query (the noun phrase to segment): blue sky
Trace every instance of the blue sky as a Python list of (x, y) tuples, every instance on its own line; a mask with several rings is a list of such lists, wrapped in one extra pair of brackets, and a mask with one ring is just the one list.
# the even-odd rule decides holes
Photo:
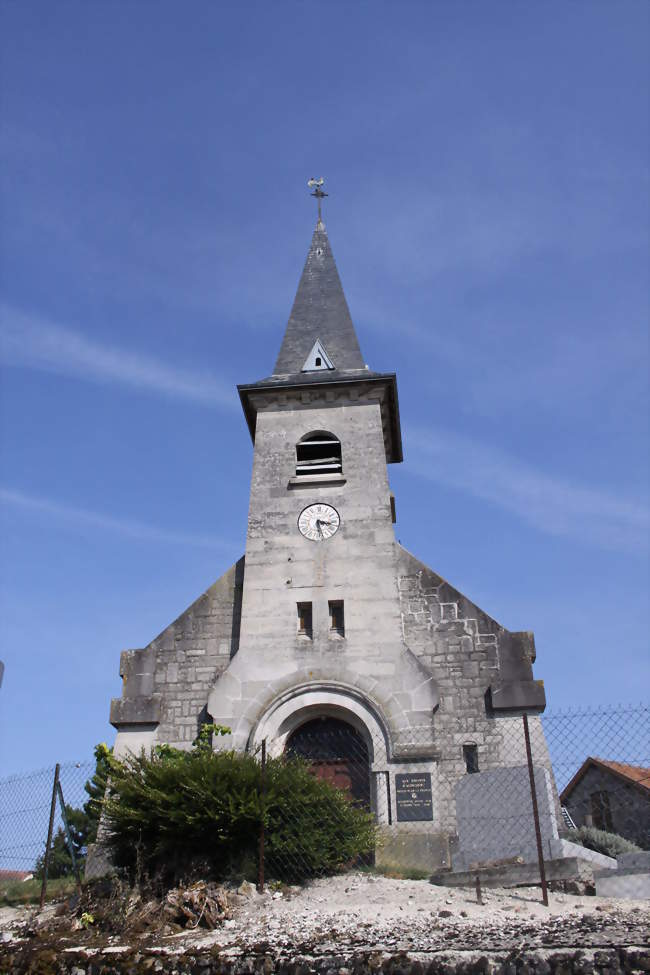
[(120, 694), (119, 652), (148, 643), (243, 552), (252, 449), (234, 387), (271, 372), (316, 218), (305, 182), (311, 175), (327, 177), (326, 223), (364, 355), (371, 368), (398, 373), (406, 462), (391, 468), (401, 542), (511, 630), (534, 629), (550, 707), (640, 701), (648, 688), (648, 6), (646, 2), (336, 3), (2, 2), (1, 367), (2, 653), (7, 668), (0, 696), (0, 767), (3, 774), (89, 755), (95, 741), (112, 740), (108, 700)]

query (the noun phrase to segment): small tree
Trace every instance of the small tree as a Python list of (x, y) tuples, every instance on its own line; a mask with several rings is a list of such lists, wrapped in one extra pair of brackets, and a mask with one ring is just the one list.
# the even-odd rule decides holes
[[(89, 797), (81, 809), (67, 804), (65, 808), (76, 864), (82, 869), (89, 843), (95, 842), (109, 772), (112, 760), (112, 750), (104, 743), (97, 745), (94, 750), (95, 762), (95, 770), (91, 779), (85, 783), (84, 788)], [(57, 829), (53, 837), (48, 864), (48, 876), (54, 879), (72, 875), (74, 871), (72, 858), (63, 826)], [(37, 877), (42, 877), (44, 869), (44, 853), (36, 861), (34, 872)]]
[(95, 771), (91, 779), (86, 782), (84, 788), (89, 797), (83, 807), (87, 820), (86, 844), (96, 842), (98, 828), (109, 775), (111, 767), (113, 749), (108, 747), (104, 742), (95, 746), (94, 752), (95, 762)]
[[(48, 876), (53, 879), (74, 875), (73, 863), (64, 829), (61, 825), (53, 836), (48, 863)], [(86, 851), (88, 826), (88, 818), (84, 810), (72, 807), (66, 804), (65, 809), (72, 843), (77, 864), (81, 869)], [(39, 878), (43, 877), (45, 856), (44, 852), (36, 861), (34, 872), (35, 876)]]

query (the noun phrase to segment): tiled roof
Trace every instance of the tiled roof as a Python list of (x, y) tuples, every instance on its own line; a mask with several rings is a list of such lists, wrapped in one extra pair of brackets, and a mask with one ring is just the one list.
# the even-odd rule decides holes
[(0, 869), (0, 881), (24, 881), (33, 878), (33, 873), (29, 871), (25, 871), (4, 869)]
[(641, 785), (646, 789), (650, 791), (650, 768), (646, 768), (597, 758), (592, 761), (608, 768), (635, 783)]
[(591, 767), (601, 768), (612, 773), (620, 779), (640, 788), (645, 792), (650, 793), (650, 768), (622, 763), (590, 756), (583, 763), (561, 793), (560, 800), (564, 804), (575, 787)]

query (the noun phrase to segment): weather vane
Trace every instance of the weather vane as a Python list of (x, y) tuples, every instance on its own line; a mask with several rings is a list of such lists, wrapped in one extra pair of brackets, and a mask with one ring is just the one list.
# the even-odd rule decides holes
[(315, 190), (310, 194), (317, 199), (318, 205), (318, 223), (322, 222), (321, 213), (321, 200), (329, 195), (322, 189), (324, 178), (315, 179), (313, 177), (308, 180), (307, 186)]

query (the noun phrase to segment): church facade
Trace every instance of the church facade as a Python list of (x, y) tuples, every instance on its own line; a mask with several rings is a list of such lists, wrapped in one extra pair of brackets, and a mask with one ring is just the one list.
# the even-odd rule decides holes
[[(245, 555), (145, 648), (121, 654), (122, 696), (110, 705), (117, 755), (162, 743), (189, 748), (203, 722), (226, 725), (232, 733), (214, 746), (254, 751), (264, 739), (271, 755), (281, 754), (296, 731), (321, 719), (354, 729), (366, 748), (369, 802), (385, 835), (384, 860), (408, 865), (447, 866), (456, 828), (454, 795), (459, 780), (470, 772), (526, 764), (521, 715), (529, 713), (536, 762), (551, 769), (538, 715), (545, 707), (543, 684), (532, 676), (535, 651), (533, 633), (508, 631), (397, 542), (394, 530), (395, 508), (386, 465), (403, 461), (396, 375), (371, 371), (364, 362), (324, 226), (319, 217), (273, 374), (238, 389), (254, 448), (254, 456)], [(423, 813), (405, 814), (398, 796), (417, 780)]]

